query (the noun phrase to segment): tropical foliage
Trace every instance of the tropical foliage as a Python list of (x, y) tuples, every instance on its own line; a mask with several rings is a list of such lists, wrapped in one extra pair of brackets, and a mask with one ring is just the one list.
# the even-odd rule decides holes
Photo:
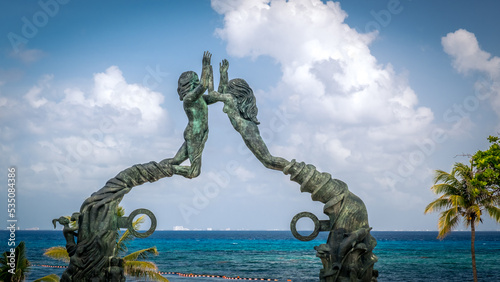
[(436, 194), (441, 195), (439, 198), (431, 202), (425, 209), (425, 213), (437, 211), (441, 211), (438, 223), (439, 232), (438, 237), (442, 239), (462, 222), (471, 229), (471, 252), (474, 281), (477, 281), (477, 275), (475, 255), (475, 229), (476, 225), (482, 222), (482, 216), (485, 211), (496, 221), (500, 223), (500, 196), (499, 185), (500, 159), (500, 148), (498, 144), (499, 138), (490, 136), (489, 140), (493, 143), (487, 151), (478, 151), (470, 160), (470, 165), (466, 165), (462, 163), (455, 163), (450, 173), (440, 170), (435, 171), (434, 185), (430, 189)]
[(59, 282), (60, 280), (60, 278), (55, 274), (51, 274), (49, 275), (35, 280), (32, 282)]
[[(22, 240), (18, 245), (18, 246), (14, 248), (14, 252), (12, 253), (9, 251), (4, 252), (0, 258), (0, 281), (8, 281), (15, 282), (24, 281), (26, 274), (29, 270), (30, 263), (26, 257), (25, 248), (25, 244)], [(13, 253), (15, 258), (11, 263), (11, 257)]]
[[(125, 275), (132, 276), (138, 278), (145, 278), (154, 281), (169, 281), (158, 273), (158, 267), (152, 262), (142, 260), (149, 258), (152, 255), (158, 255), (157, 247), (153, 247), (137, 251), (127, 255), (126, 254), (128, 250), (127, 244), (133, 239), (133, 235), (127, 230), (122, 233), (119, 232), (115, 256), (122, 256), (125, 264), (124, 269)], [(58, 246), (47, 249), (44, 255), (54, 259), (60, 260), (68, 263), (70, 259), (65, 247)], [(137, 218), (133, 223), (133, 227), (136, 231), (144, 221), (144, 216)], [(125, 212), (123, 208), (119, 207), (116, 214), (120, 217), (124, 216)], [(47, 280), (39, 280), (43, 282)]]
[(500, 196), (500, 138), (495, 136), (489, 136), (488, 140), (491, 144), (488, 150), (483, 151), (479, 151), (472, 157), (474, 164), (477, 169), (476, 178), (474, 184), (482, 188), (487, 189), (491, 193), (496, 196)]
[[(155, 281), (167, 281), (169, 280), (162, 276), (158, 273), (158, 267), (152, 262), (142, 260), (147, 258), (151, 255), (158, 255), (157, 247), (152, 247), (134, 252), (125, 256), (128, 250), (127, 243), (134, 238), (133, 236), (127, 228), (119, 238), (117, 243), (116, 254), (114, 255), (120, 256), (124, 255), (123, 259), (125, 263), (125, 275), (127, 275), (139, 278), (146, 278)], [(144, 221), (144, 215), (133, 221), (133, 227), (136, 231)], [(117, 212), (120, 217), (124, 215), (126, 211), (121, 207), (119, 207)]]

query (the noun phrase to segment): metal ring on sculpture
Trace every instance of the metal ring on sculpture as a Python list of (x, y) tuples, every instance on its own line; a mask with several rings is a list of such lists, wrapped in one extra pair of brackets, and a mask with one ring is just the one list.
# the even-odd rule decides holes
[[(157, 221), (155, 216), (150, 210), (141, 208), (142, 209), (137, 209), (135, 210), (129, 215), (127, 223), (127, 228), (132, 235), (139, 238), (145, 238), (151, 235), (155, 230), (157, 225)], [(151, 224), (149, 229), (145, 232), (140, 233), (133, 228), (133, 221), (135, 217), (140, 214), (143, 214), (148, 216), (150, 218)]]
[[(312, 240), (317, 237), (320, 231), (320, 226), (321, 226), (320, 222), (317, 217), (313, 214), (309, 212), (301, 212), (294, 216), (290, 224), (290, 228), (293, 235), (296, 239), (303, 241), (308, 241)], [(307, 217), (311, 219), (314, 223), (314, 229), (312, 233), (310, 235), (306, 236), (301, 235), (297, 232), (296, 228), (296, 224), (299, 219), (304, 218), (302, 217)]]

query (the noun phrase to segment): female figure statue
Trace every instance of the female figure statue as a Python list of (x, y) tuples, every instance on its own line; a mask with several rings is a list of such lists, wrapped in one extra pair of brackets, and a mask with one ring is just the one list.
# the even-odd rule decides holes
[[(228, 60), (223, 60), (220, 66), (220, 83), (218, 88), (218, 92), (209, 88), (209, 96), (212, 102), (221, 101), (224, 103), (223, 112), (227, 114), (235, 130), (240, 133), (246, 145), (255, 156), (266, 168), (278, 170), (282, 171), (289, 162), (281, 157), (272, 156), (269, 151), (259, 132), (257, 116), (258, 110), (256, 104), (256, 100), (252, 90), (244, 79), (233, 79), (228, 82), (228, 76), (227, 72), (229, 65)], [(213, 73), (210, 77), (211, 83), (208, 85), (213, 85)]]

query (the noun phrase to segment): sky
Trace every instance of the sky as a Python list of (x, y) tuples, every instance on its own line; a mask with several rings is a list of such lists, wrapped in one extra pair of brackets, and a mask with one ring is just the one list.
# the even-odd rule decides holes
[[(468, 162), (466, 155), (488, 148), (487, 136), (500, 133), (500, 38), (498, 34), (500, 2), (496, 1), (413, 1), (409, 0), (361, 1), (277, 0), (99, 1), (42, 0), (38, 1), (3, 1), (0, 5), (0, 162), (0, 182), (6, 187), (9, 167), (16, 168), (16, 214), (19, 228), (52, 229), (51, 220), (78, 211), (83, 201), (121, 171), (133, 165), (172, 157), (182, 144), (187, 119), (176, 92), (178, 76), (188, 69), (200, 73), (203, 51), (210, 50), (215, 74), (222, 59), (229, 60), (229, 78), (245, 78), (256, 95), (261, 134), (273, 155), (308, 163), (347, 183), (350, 190), (365, 202), (373, 230), (437, 230), (438, 213), (424, 215), (425, 206), (437, 197), (430, 190), (435, 169), (450, 171), (455, 162)], [(133, 188), (121, 203), (127, 214), (138, 208), (147, 208), (156, 215), (159, 230), (170, 230), (177, 226), (189, 229), (238, 230), (288, 230), (291, 219), (299, 212), (308, 211), (325, 220), (322, 203), (315, 202), (282, 172), (266, 169), (248, 150), (217, 103), (209, 107), (209, 137), (204, 149), (201, 175), (192, 180), (176, 176)], [(7, 188), (2, 188), (0, 194), (0, 218), (7, 222)], [(500, 225), (486, 217), (477, 230), (500, 230)]]

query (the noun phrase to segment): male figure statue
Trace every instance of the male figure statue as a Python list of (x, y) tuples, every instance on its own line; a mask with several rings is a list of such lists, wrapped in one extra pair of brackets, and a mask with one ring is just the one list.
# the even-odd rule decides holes
[[(160, 164), (166, 166), (172, 165), (175, 174), (181, 175), (187, 178), (193, 178), (199, 176), (201, 169), (201, 158), (203, 149), (208, 136), (208, 109), (206, 99), (203, 94), (209, 86), (209, 76), (211, 72), (211, 52), (204, 52), (202, 63), (203, 67), (201, 77), (201, 85), (197, 74), (193, 71), (188, 71), (181, 74), (178, 81), (178, 87), (177, 91), (180, 99), (183, 103), (184, 110), (188, 118), (188, 123), (184, 132), (184, 137), (185, 141), (174, 157), (170, 159), (163, 160)], [(190, 166), (180, 166), (180, 164), (189, 158)]]

